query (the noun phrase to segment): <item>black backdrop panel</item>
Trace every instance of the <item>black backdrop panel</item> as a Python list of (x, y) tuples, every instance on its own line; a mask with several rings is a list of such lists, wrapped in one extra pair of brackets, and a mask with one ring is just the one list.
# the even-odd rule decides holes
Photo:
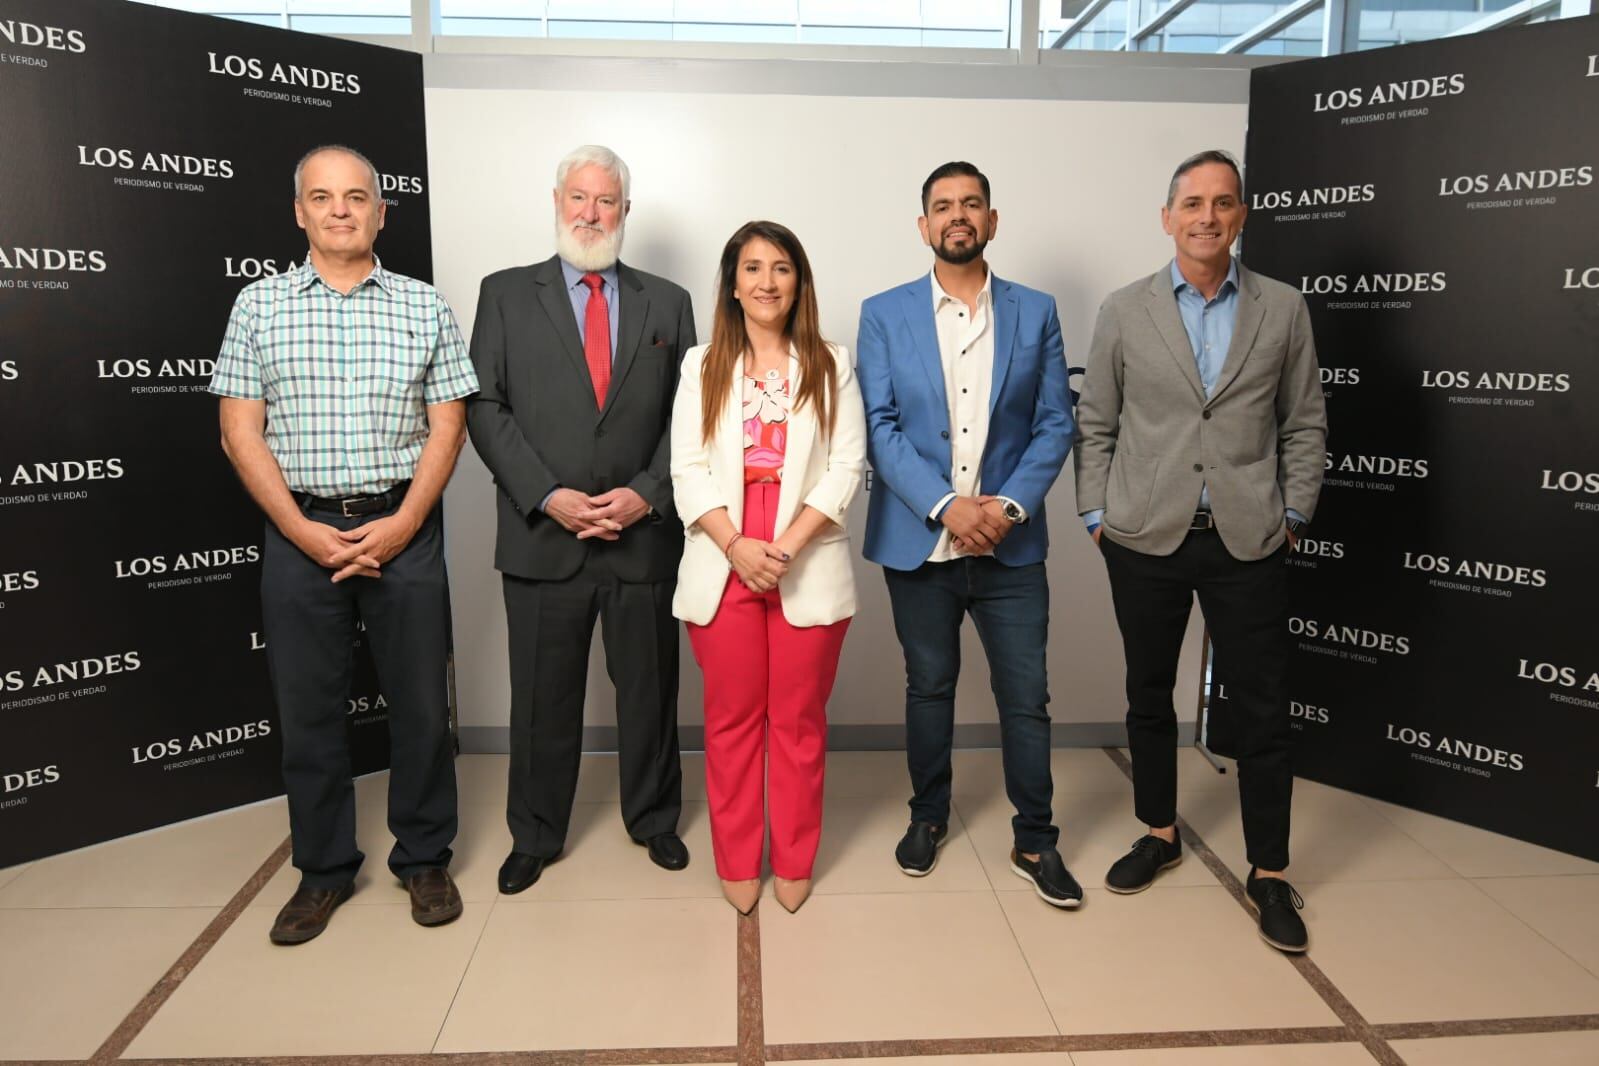
[(1296, 769), (1298, 774), (1591, 858), (1599, 852), (1599, 629), (1592, 602), (1599, 585), (1599, 115), (1599, 17), (1258, 69), (1252, 76), (1246, 176), (1251, 207), (1244, 256), (1253, 268), (1301, 287), (1314, 320), (1330, 423), (1326, 483), (1307, 549), (1292, 560)]
[[(431, 278), (421, 61), (413, 54), (111, 0), (0, 0), (0, 382), (0, 862), (3, 866), (281, 793), (277, 717), (269, 692), (259, 609), (261, 519), (219, 450), (215, 399), (205, 391), (234, 296), (249, 281), (303, 261), (307, 245), (292, 211), (292, 168), (307, 148), (345, 142), (369, 154), (381, 172), (389, 218), (378, 246), (386, 267)], [(387, 765), (387, 720), (369, 660), (360, 650), (349, 721), (356, 773)]]

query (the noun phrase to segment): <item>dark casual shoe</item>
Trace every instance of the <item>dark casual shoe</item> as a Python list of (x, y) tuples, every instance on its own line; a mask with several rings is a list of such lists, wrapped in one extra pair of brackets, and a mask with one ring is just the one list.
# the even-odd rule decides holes
[(1065, 866), (1056, 849), (1042, 849), (1037, 861), (1028, 860), (1017, 848), (1011, 852), (1011, 869), (1016, 875), (1032, 882), (1037, 895), (1047, 903), (1060, 908), (1069, 909), (1077, 908), (1083, 901), (1082, 890)]
[(1135, 894), (1150, 887), (1160, 872), (1180, 864), (1182, 860), (1181, 838), (1170, 844), (1152, 834), (1141, 837), (1127, 854), (1115, 862), (1106, 875), (1105, 888), (1120, 894)]
[(443, 925), (457, 919), (463, 911), (463, 903), (457, 887), (447, 870), (442, 867), (430, 867), (417, 872), (405, 879), (404, 885), (410, 896), (412, 917), (417, 924), (425, 926)]
[(1308, 932), (1297, 911), (1303, 908), (1304, 902), (1299, 894), (1287, 881), (1280, 878), (1257, 877), (1252, 867), (1246, 883), (1246, 899), (1258, 915), (1260, 936), (1268, 943), (1284, 952), (1300, 953), (1308, 949)]
[(512, 851), (499, 869), (498, 886), (500, 893), (509, 895), (519, 893), (536, 883), (549, 860), (524, 853)]
[(671, 832), (656, 835), (641, 843), (646, 846), (650, 860), (660, 867), (670, 871), (683, 870), (689, 863), (689, 853), (684, 843), (677, 834)]
[(936, 864), (938, 850), (948, 835), (948, 824), (934, 824), (912, 821), (895, 850), (895, 859), (902, 872), (910, 876), (920, 877), (929, 874)]
[(353, 882), (336, 889), (314, 888), (301, 885), (279, 912), (268, 935), (274, 944), (287, 945), (299, 944), (313, 939), (324, 931), (334, 910), (353, 895)]

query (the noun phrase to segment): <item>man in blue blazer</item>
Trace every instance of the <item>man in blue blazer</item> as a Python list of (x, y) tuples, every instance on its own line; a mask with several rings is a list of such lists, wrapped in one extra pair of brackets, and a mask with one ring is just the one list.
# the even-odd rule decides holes
[(930, 873), (947, 832), (954, 714), (962, 619), (970, 612), (987, 655), (999, 717), (1007, 794), (1014, 805), (1012, 867), (1052, 906), (1078, 907), (1083, 894), (1056, 851), (1058, 831), (1053, 825), (1046, 657), (1048, 616), (1046, 495), (1061, 470), (1073, 441), (1074, 426), (1060, 326), (1053, 297), (992, 276), (983, 252), (998, 227), (987, 178), (969, 162), (951, 162), (937, 168), (923, 185), (920, 233), (935, 255), (931, 274), (870, 298), (862, 306), (857, 352), (858, 372), (868, 422), (868, 454), (873, 471), (865, 545), (865, 557), (883, 566), (906, 669), (907, 754), (912, 786), (911, 824), (896, 850), (896, 862), (911, 877)]

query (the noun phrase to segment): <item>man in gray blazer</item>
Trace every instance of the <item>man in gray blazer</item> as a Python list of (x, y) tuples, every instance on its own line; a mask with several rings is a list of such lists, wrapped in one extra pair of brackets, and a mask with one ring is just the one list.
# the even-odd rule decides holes
[(468, 406), (469, 435), (498, 487), (496, 567), (502, 572), (508, 624), (512, 697), (507, 815), (514, 845), (499, 874), (499, 889), (508, 895), (528, 888), (564, 847), (579, 767), (589, 651), (596, 618), (601, 626), (609, 675), (615, 685), (622, 809), (627, 831), (657, 865), (676, 871), (690, 858), (676, 830), (682, 800), (677, 732), (678, 627), (670, 609), (684, 534), (675, 516), (668, 464), (670, 413), (682, 355), (697, 342), (690, 298), (681, 287), (618, 262), (631, 179), (623, 160), (604, 147), (583, 146), (560, 161), (554, 194), (557, 254), (543, 263), (501, 271), (483, 279), (470, 353), (483, 387)]
[(1247, 898), (1259, 914), (1261, 936), (1283, 951), (1301, 952), (1309, 945), (1297, 894), (1286, 881), (1292, 777), (1286, 675), (1289, 651), (1285, 560), (1315, 510), (1325, 463), (1326, 417), (1308, 309), (1299, 291), (1246, 269), (1230, 253), (1247, 214), (1238, 167), (1226, 152), (1207, 151), (1185, 160), (1174, 173), (1161, 217), (1177, 253), (1171, 264), (1108, 297), (1098, 316), (1078, 412), (1079, 444), (1074, 452), (1078, 509), (1105, 558), (1126, 659), (1129, 744), (1134, 766), (1136, 815), (1150, 830), (1107, 873), (1106, 887), (1118, 893), (1140, 892), (1183, 857), (1176, 825), (1176, 720), (1171, 696), (1184, 633), (1196, 592), (1219, 660), (1227, 663), (1230, 701), (1240, 717), (1239, 782), (1248, 859)]

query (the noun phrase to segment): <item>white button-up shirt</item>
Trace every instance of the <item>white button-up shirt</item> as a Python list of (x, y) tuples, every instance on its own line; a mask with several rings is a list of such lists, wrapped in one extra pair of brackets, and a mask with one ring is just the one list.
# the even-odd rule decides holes
[[(948, 405), (952, 462), (950, 483), (954, 490), (939, 501), (929, 516), (935, 519), (954, 496), (974, 496), (980, 494), (980, 469), (987, 437), (995, 346), (991, 271), (986, 277), (973, 308), (944, 292), (934, 271), (931, 280), (933, 308)], [(933, 562), (950, 561), (960, 557), (953, 544), (953, 534), (945, 527), (927, 560)]]

